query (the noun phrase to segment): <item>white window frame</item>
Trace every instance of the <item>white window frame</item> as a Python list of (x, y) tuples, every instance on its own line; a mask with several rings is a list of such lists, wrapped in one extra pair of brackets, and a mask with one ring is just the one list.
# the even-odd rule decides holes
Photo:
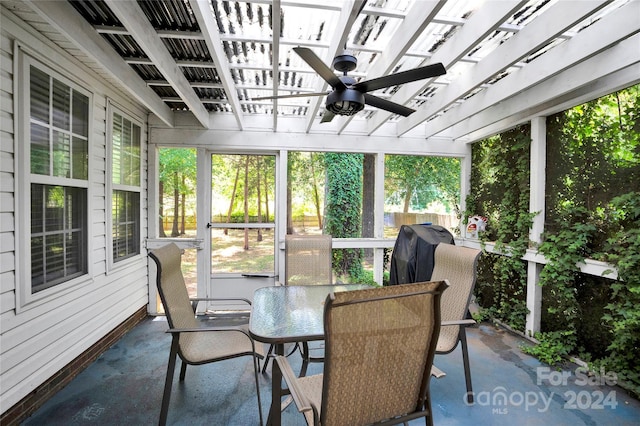
[[(109, 99), (107, 101), (106, 154), (107, 159), (106, 182), (107, 197), (105, 197), (106, 203), (105, 207), (106, 213), (107, 241), (107, 271), (110, 272), (121, 268), (133, 262), (137, 261), (141, 258), (143, 249), (142, 222), (143, 195), (142, 191), (143, 169), (143, 129), (142, 120), (127, 112)], [(138, 186), (118, 184), (113, 184), (113, 124), (114, 114), (117, 114), (140, 128), (140, 154), (139, 171), (140, 181)], [(113, 216), (112, 209), (113, 195), (114, 191), (125, 191), (138, 193), (139, 199), (139, 209), (137, 215), (139, 235), (139, 252), (136, 254), (118, 261), (114, 260), (113, 251), (114, 242), (113, 239)]]
[[(91, 179), (93, 149), (92, 145), (93, 135), (93, 93), (77, 83), (69, 79), (56, 69), (56, 65), (17, 42), (14, 45), (14, 120), (16, 187), (15, 197), (16, 215), (16, 313), (37, 307), (74, 290), (79, 286), (93, 283), (92, 264), (92, 229), (90, 217), (92, 196)], [(67, 178), (45, 175), (31, 174), (30, 155), (30, 129), (31, 125), (30, 112), (30, 71), (31, 65), (88, 98), (87, 168), (88, 172), (87, 180)], [(79, 276), (33, 293), (31, 273), (31, 184), (43, 184), (52, 186), (77, 187), (86, 189), (86, 198), (84, 207), (86, 272)]]

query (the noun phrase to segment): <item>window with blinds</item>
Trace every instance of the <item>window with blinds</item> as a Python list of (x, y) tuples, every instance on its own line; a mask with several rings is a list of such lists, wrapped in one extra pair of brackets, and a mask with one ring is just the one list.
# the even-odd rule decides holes
[(112, 254), (114, 263), (133, 256), (140, 253), (140, 228), (141, 220), (140, 207), (141, 139), (141, 127), (123, 115), (114, 111), (111, 115), (112, 119), (111, 132), (111, 142), (112, 200), (111, 210), (112, 240)]
[(31, 278), (32, 294), (87, 273), (87, 218), (89, 110), (89, 96), (32, 64), (29, 68), (29, 109), (30, 113), (29, 130), (30, 149), (29, 153), (30, 167), (31, 229), (30, 241), (31, 253)]

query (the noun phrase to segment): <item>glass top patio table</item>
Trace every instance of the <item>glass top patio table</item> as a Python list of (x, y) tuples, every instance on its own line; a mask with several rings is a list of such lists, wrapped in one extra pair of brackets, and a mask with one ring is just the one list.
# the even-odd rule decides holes
[[(370, 288), (371, 286), (360, 284), (342, 285), (275, 286), (259, 288), (254, 293), (250, 318), (249, 332), (256, 341), (274, 344), (276, 355), (284, 355), (284, 343), (320, 340), (324, 339), (324, 305), (326, 298), (330, 293)], [(267, 424), (279, 426), (281, 418), (281, 396), (288, 394), (287, 390), (281, 388), (281, 375), (276, 362), (272, 362), (272, 401)]]
[(254, 293), (250, 318), (250, 333), (254, 339), (265, 343), (280, 344), (323, 339), (324, 335), (323, 314), (326, 297), (332, 292), (337, 292), (369, 288), (369, 286), (360, 284), (352, 284), (348, 285), (319, 285), (297, 286), (275, 286), (259, 288)]

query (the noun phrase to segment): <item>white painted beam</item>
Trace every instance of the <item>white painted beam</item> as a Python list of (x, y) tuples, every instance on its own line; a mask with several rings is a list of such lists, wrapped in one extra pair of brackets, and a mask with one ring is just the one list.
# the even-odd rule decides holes
[[(446, 69), (450, 67), (468, 53), (501, 25), (507, 19), (524, 5), (527, 1), (522, 0), (518, 1), (510, 1), (492, 2), (490, 6), (481, 8), (472, 15), (464, 26), (457, 31), (449, 40), (434, 53), (429, 62), (434, 63), (442, 62)], [(404, 104), (421, 92), (431, 83), (433, 79), (427, 79), (402, 86), (391, 99), (393, 102)], [(392, 114), (385, 111), (380, 111), (369, 121), (368, 134), (375, 132)]]
[[(633, 58), (640, 58), (640, 52), (636, 35), (640, 30), (640, 1), (631, 2), (601, 19), (575, 36), (532, 62), (525, 67), (512, 73), (443, 115), (427, 123), (428, 134), (437, 134), (461, 122), (452, 137), (458, 138), (522, 111), (526, 110), (572, 91), (583, 85), (633, 64)], [(582, 62), (600, 53), (601, 57), (613, 63), (590, 61), (600, 72), (593, 68), (585, 67)], [(559, 73), (563, 73), (567, 86), (551, 83)], [(630, 37), (636, 40), (626, 44), (628, 52), (614, 45)], [(525, 96), (521, 93), (537, 85), (536, 90), (531, 90), (529, 96)], [(623, 59), (627, 64), (619, 67)], [(570, 70), (565, 75), (564, 70)]]
[(183, 127), (172, 129), (152, 127), (150, 131), (150, 143), (166, 146), (183, 146), (204, 147), (221, 151), (240, 152), (264, 152), (266, 148), (271, 151), (283, 149), (304, 151), (369, 153), (374, 154), (381, 152), (393, 154), (416, 155), (428, 155), (450, 157), (464, 157), (467, 153), (466, 143), (455, 143), (447, 139), (404, 138), (358, 135), (333, 135), (310, 133), (305, 133), (303, 128), (296, 132), (274, 132), (267, 130), (258, 130), (254, 131), (247, 129), (241, 132), (233, 130), (205, 130), (193, 127)]
[[(388, 75), (409, 49), (419, 37), (427, 26), (446, 3), (441, 1), (422, 1), (415, 3), (392, 37), (389, 41), (388, 45), (394, 48), (384, 50), (377, 58), (370, 68), (365, 79), (366, 80), (383, 76)], [(341, 133), (354, 117), (350, 117), (343, 117), (340, 127), (339, 133)]]
[[(344, 46), (352, 26), (356, 20), (363, 3), (366, 0), (346, 0), (344, 4), (334, 32), (330, 39), (332, 40), (327, 55), (324, 59), (326, 63), (331, 64), (333, 59)], [(316, 119), (316, 116), (321, 105), (325, 101), (325, 97), (318, 97), (311, 102), (311, 106), (308, 108), (306, 117), (307, 121), (307, 132), (309, 132)], [(323, 92), (327, 90), (329, 84), (323, 81), (318, 84), (316, 92)]]
[(493, 77), (528, 55), (536, 51), (561, 34), (576, 25), (588, 16), (604, 7), (608, 2), (580, 1), (564, 1), (557, 3), (515, 35), (498, 47), (470, 70), (448, 86), (438, 91), (429, 101), (426, 105), (407, 118), (401, 120), (398, 124), (398, 133), (402, 135), (416, 126), (445, 109), (474, 90)]
[(184, 75), (143, 12), (137, 2), (110, 0), (105, 0), (105, 2), (116, 16), (130, 32), (132, 36), (145, 52), (165, 78), (170, 82), (178, 94), (205, 129), (209, 124), (209, 114), (200, 101)]
[(36, 12), (73, 43), (85, 54), (92, 58), (124, 88), (133, 97), (140, 102), (159, 118), (168, 125), (173, 126), (173, 112), (152, 89), (148, 87), (142, 79), (93, 28), (68, 2), (36, 1), (28, 2)]
[(200, 28), (203, 33), (205, 42), (212, 58), (217, 72), (234, 115), (239, 129), (242, 130), (244, 126), (242, 110), (236, 88), (228, 65), (228, 61), (224, 52), (223, 47), (218, 28), (208, 1), (202, 0), (190, 0), (190, 4)]
[[(467, 122), (463, 122), (451, 128), (447, 133), (455, 135), (458, 141), (474, 142), (492, 136), (527, 121), (536, 116), (548, 116), (609, 94), (633, 85), (640, 83), (640, 62), (613, 72), (556, 97), (549, 98), (528, 108), (526, 107), (518, 109), (518, 98), (509, 99), (480, 113), (487, 121), (487, 125), (482, 126), (469, 133)], [(536, 89), (544, 90), (555, 85), (563, 86), (554, 80), (548, 80), (540, 85), (521, 93), (522, 97), (537, 95)], [(499, 114), (501, 118), (496, 121), (495, 114)], [(474, 123), (473, 128), (477, 127)]]
[[(272, 84), (274, 96), (278, 95), (280, 65), (279, 61), (280, 53), (281, 14), (281, 4), (280, 0), (273, 0), (272, 7), (272, 15), (271, 13), (272, 21), (271, 25), (272, 31), (272, 76), (273, 74)], [(273, 112), (272, 116), (273, 120), (273, 132), (277, 131), (278, 115), (278, 98), (273, 99)]]

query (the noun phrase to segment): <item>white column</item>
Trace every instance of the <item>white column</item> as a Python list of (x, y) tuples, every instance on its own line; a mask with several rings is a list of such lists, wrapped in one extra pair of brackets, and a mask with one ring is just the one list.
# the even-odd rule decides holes
[(288, 151), (282, 149), (276, 159), (276, 220), (274, 233), (275, 243), (275, 254), (276, 260), (275, 265), (277, 277), (276, 282), (285, 283), (285, 266), (284, 243), (287, 227), (287, 195), (288, 173)]
[[(470, 190), (470, 185), (472, 165), (472, 144), (469, 143), (465, 145), (466, 154), (461, 159), (460, 191), (460, 212), (463, 216), (466, 209), (466, 198), (469, 194)], [(462, 216), (459, 227), (461, 238), (466, 238), (466, 226), (464, 223), (467, 219)]]
[[(197, 225), (196, 238), (203, 241), (201, 248), (197, 252), (197, 296), (203, 298), (210, 297), (214, 297), (211, 282), (211, 232), (207, 225), (211, 219), (212, 185), (211, 152), (203, 148), (198, 148), (196, 153), (197, 157), (196, 206), (196, 211)], [(203, 303), (199, 308), (206, 308)]]
[[(530, 212), (537, 213), (533, 220), (529, 238), (534, 244), (539, 244), (544, 230), (545, 212), (546, 138), (546, 117), (536, 117), (531, 122), (530, 185)], [(526, 302), (529, 312), (526, 318), (526, 333), (531, 336), (536, 332), (540, 331), (540, 325), (542, 298), (542, 289), (538, 284), (542, 265), (529, 260), (527, 272), (527, 291)]]
[[(384, 238), (384, 179), (385, 157), (384, 153), (377, 153), (375, 163), (374, 192), (374, 238)], [(374, 252), (374, 281), (382, 286), (383, 280), (384, 252), (384, 248), (377, 248), (373, 250)]]

